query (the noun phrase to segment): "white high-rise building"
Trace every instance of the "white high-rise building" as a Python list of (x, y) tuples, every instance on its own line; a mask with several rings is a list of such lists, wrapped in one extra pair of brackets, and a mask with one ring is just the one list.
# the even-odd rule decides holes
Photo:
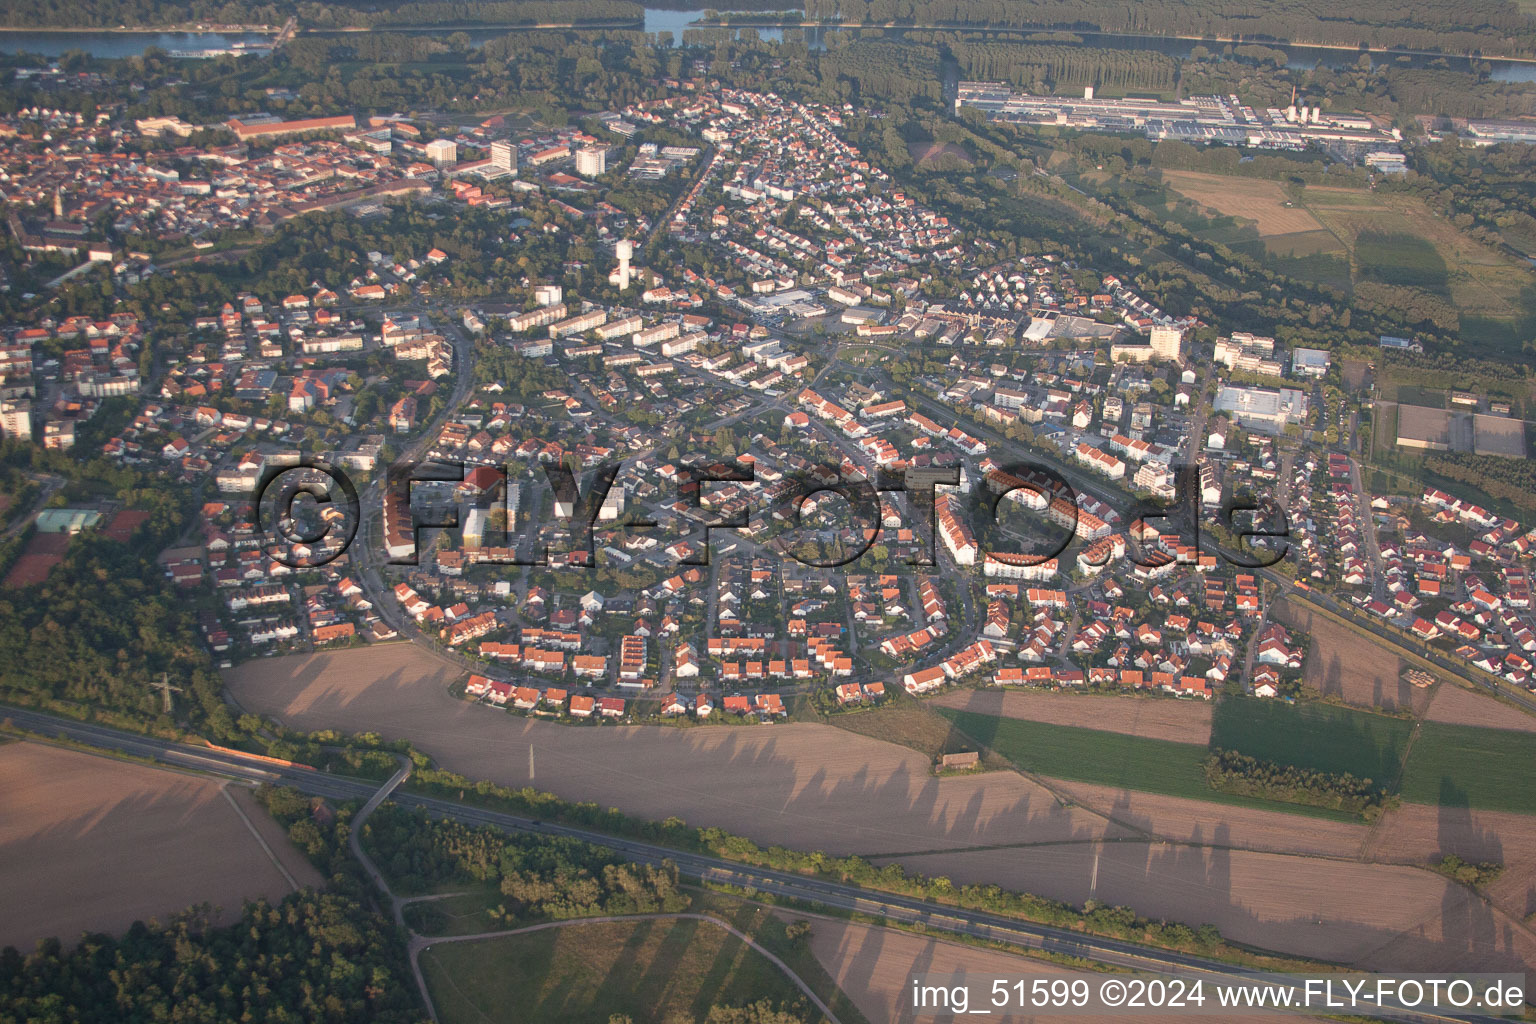
[(578, 150), (576, 154), (576, 172), (585, 177), (593, 178), (603, 175), (606, 170), (606, 149), (601, 147), (591, 147)]
[(517, 153), (512, 143), (507, 141), (497, 141), (490, 144), (490, 163), (493, 170), (509, 173), (514, 173), (518, 170)]
[(0, 403), (0, 436), (23, 441), (31, 440), (32, 430), (31, 402), (25, 399), (19, 399), (13, 402)]
[(425, 148), (429, 160), (437, 167), (451, 167), (457, 162), (457, 147), (455, 141), (444, 139), (439, 139), (428, 143)]
[(1178, 362), (1181, 358), (1183, 333), (1182, 329), (1168, 326), (1153, 326), (1150, 335), (1150, 344), (1154, 359)]

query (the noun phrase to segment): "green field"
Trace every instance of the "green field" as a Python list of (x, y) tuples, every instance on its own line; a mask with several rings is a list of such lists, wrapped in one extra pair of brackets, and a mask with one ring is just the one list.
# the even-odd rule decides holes
[(1132, 736), (1124, 734), (941, 708), (937, 712), (954, 722), (957, 728), (1025, 771), (1050, 777), (1225, 804), (1250, 806), (1339, 820), (1358, 820), (1356, 815), (1325, 809), (1218, 792), (1208, 786), (1202, 764), (1209, 752), (1206, 746)]
[(1403, 775), (1401, 794), (1405, 800), (1417, 803), (1536, 814), (1536, 734), (1426, 722), (1414, 744)]
[(1334, 705), (1314, 703), (1291, 704), (1248, 697), (1226, 697), (1217, 704), (1213, 716), (1211, 746), (1237, 751), (1259, 759), (1332, 773), (1348, 773), (1392, 788), (1395, 784), (1413, 725), (1412, 721)]
[(581, 924), (495, 939), (436, 945), (421, 955), (421, 963), (443, 1024), (477, 1024), (491, 1019), (568, 1024), (608, 1024), (614, 1015), (626, 1015), (637, 1024), (659, 1024), (704, 1020), (712, 1007), (736, 1007), (766, 999), (810, 1022), (820, 1016), (785, 974), (755, 951), (713, 924), (687, 919)]
[[(1211, 746), (1234, 750), (1262, 760), (1370, 780), (1411, 803), (1536, 814), (1536, 734), (1425, 721), (1409, 749), (1414, 721), (1331, 704), (1279, 702), (1247, 697), (1225, 697), (1214, 707)], [(1207, 786), (1202, 766), (1208, 747), (937, 707), (955, 727), (1022, 770), (1044, 776), (1219, 803), (1232, 803), (1356, 820), (1336, 812), (1215, 792)]]

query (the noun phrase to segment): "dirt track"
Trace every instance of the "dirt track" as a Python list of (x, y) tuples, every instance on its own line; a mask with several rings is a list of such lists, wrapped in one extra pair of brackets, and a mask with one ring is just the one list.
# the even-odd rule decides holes
[[(1215, 848), (1251, 844), (1355, 856), (1364, 840), (1360, 827), (1276, 813), (1153, 800), (1090, 787), (1077, 794), (1084, 804), (1125, 815), (1136, 828), (1116, 826), (1085, 807), (1062, 806), (1047, 789), (1008, 771), (935, 780), (922, 754), (818, 724), (674, 729), (654, 726), (563, 727), (468, 704), (448, 696), (449, 670), (405, 645), (249, 662), (227, 675), (232, 692), (243, 705), (301, 728), (335, 727), (407, 738), (454, 771), (507, 784), (527, 784), (529, 744), (536, 750), (535, 785), (571, 799), (591, 800), (650, 818), (676, 814), (693, 824), (722, 826), (763, 841), (837, 853), (888, 854), (917, 870), (1003, 884), (1081, 905), (1092, 894), (1175, 920), (1218, 923), (1229, 935), (1258, 946), (1352, 962), (1389, 964), (1377, 951), (1392, 943), (1399, 963), (1483, 964), (1536, 963), (1536, 946), (1508, 920), (1481, 909), (1470, 894), (1425, 871), (1407, 867)], [(1145, 827), (1205, 847), (1145, 842)], [(1092, 876), (1093, 844), (1107, 839), (1098, 879)]]
[[(0, 943), (29, 952), (38, 940), (55, 935), (70, 944), (85, 931), (122, 932), (136, 920), (164, 920), (192, 904), (204, 901), (223, 908), (216, 921), (234, 920), (244, 899), (262, 896), (277, 901), (292, 889), (214, 781), (43, 745), (17, 742), (0, 745), (0, 775), (8, 783), (0, 791), (0, 907)], [(288, 842), (281, 829), (248, 797), (239, 798), (244, 813), (300, 885), (319, 886), (323, 879)]]

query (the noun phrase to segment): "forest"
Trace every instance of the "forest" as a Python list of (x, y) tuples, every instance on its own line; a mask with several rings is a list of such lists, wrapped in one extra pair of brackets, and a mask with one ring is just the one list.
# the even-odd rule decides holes
[(0, 1024), (46, 1021), (115, 1024), (131, 1020), (218, 1024), (239, 1020), (251, 1024), (291, 1024), (295, 1022), (404, 1024), (421, 1020), (402, 950), (387, 921), (350, 895), (305, 890), (274, 905), (263, 901), (246, 904), (238, 921), (222, 928), (209, 925), (210, 907), (194, 907), (163, 924), (136, 923), (121, 939), (94, 934), (66, 951), (56, 939), (25, 955), (10, 946), (0, 953)]
[(507, 833), (491, 827), (474, 827), (385, 804), (364, 825), (363, 843), (380, 868), (403, 888), (420, 892), (444, 885), (485, 882), (497, 884), (506, 901), (494, 916), (505, 923), (623, 914), (673, 912), (685, 910), (691, 901), (681, 889), (676, 865), (657, 867), (629, 863), (609, 850), (569, 837)]

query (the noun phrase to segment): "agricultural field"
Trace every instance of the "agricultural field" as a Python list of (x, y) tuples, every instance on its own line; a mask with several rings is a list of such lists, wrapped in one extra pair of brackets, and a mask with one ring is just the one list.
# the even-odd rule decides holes
[(1294, 192), (1273, 180), (1171, 170), (1162, 172), (1165, 194), (1150, 190), (1140, 198), (1197, 234), (1266, 260), (1274, 270), (1300, 279), (1346, 287), (1366, 280), (1416, 289), (1444, 298), (1463, 316), (1463, 332), (1492, 339), (1507, 333), (1531, 313), (1529, 298), (1536, 276), (1531, 268), (1472, 238), (1413, 197), (1346, 188), (1310, 186)]
[(166, 920), (194, 903), (207, 902), (218, 908), (213, 920), (224, 924), (237, 918), (243, 900), (264, 897), (276, 902), (298, 886), (317, 887), (324, 881), (247, 792), (204, 778), (29, 742), (0, 744), (0, 778), (7, 780), (0, 834), (0, 945), (30, 950), (39, 939), (56, 936), (69, 945), (86, 932), (122, 933), (137, 920)]
[[(460, 673), (415, 647), (384, 646), (248, 662), (225, 675), (229, 690), (242, 706), (302, 729), (339, 728), (409, 739), (446, 768), (507, 785), (531, 784), (569, 799), (595, 800), (634, 815), (661, 818), (677, 812), (676, 789), (654, 780), (686, 776), (711, 780), (692, 791), (691, 825), (719, 825), (762, 842), (894, 860), (913, 870), (995, 882), (1078, 904), (1091, 897), (1111, 898), (1174, 920), (1202, 917), (1257, 945), (1310, 956), (1325, 948), (1354, 961), (1389, 943), (1428, 969), (1447, 948), (1463, 959), (1515, 956), (1536, 965), (1518, 934), (1498, 951), (1495, 934), (1508, 934), (1496, 911), (1477, 911), (1474, 896), (1423, 869), (1425, 857), (1384, 845), (1375, 864), (1359, 862), (1369, 830), (1357, 821), (1298, 816), (1288, 804), (1214, 802), (1198, 768), (1205, 746), (1084, 730), (1094, 742), (1085, 746), (1060, 739), (1071, 727), (1013, 720), (1006, 726), (1035, 731), (1052, 755), (1053, 776), (1039, 783), (1010, 770), (936, 779), (925, 754), (835, 727), (800, 723), (731, 728), (565, 727), (465, 703), (448, 692)], [(1457, 811), (1445, 824), (1440, 842), (1476, 845), (1495, 816)], [(1179, 782), (1180, 795), (1134, 792), (1157, 773)], [(1114, 851), (1116, 868), (1092, 872), (1094, 850)], [(474, 900), (446, 908), (451, 915), (475, 915)], [(1386, 905), (1399, 909), (1404, 925), (1379, 919)], [(996, 716), (978, 715), (977, 730), (998, 729)], [(537, 749), (537, 775), (529, 778), (528, 746)], [(1510, 831), (1504, 843), (1511, 849), (1526, 832)], [(1075, 773), (1108, 781), (1061, 781)], [(968, 713), (936, 707), (946, 717)]]
[(1146, 916), (1194, 925), (1213, 924), (1227, 939), (1262, 949), (1293, 952), (1366, 970), (1529, 970), (1536, 961), (1536, 939), (1509, 914), (1486, 905), (1478, 895), (1420, 866), (1277, 855), (1225, 847), (1226, 832), (1219, 830), (1200, 846), (1153, 842), (950, 851), (900, 857), (903, 867), (963, 884), (988, 882), (1081, 903), (1086, 896), (1110, 905), (1131, 905)]
[(1349, 816), (1317, 808), (1260, 800), (1213, 791), (1207, 784), (1202, 765), (1208, 751), (1207, 745), (1156, 739), (1101, 730), (1019, 719), (945, 708), (939, 711), (967, 735), (1004, 757), (1025, 772), (1047, 777), (1223, 804), (1232, 804), (1346, 820)]
[[(904, 747), (827, 725), (805, 723), (679, 728), (660, 726), (564, 726), (465, 702), (448, 694), (460, 672), (410, 644), (256, 660), (226, 673), (227, 688), (242, 707), (305, 730), (336, 728), (410, 740), (448, 769), (507, 785), (533, 784), (567, 799), (593, 801), (658, 820), (678, 813), (677, 785), (656, 782), (668, 778), (690, 788), (688, 823), (723, 827), (756, 840), (842, 854), (909, 850), (1017, 841), (1026, 836), (1042, 841), (1121, 834), (1096, 815), (1062, 806), (1048, 788), (1010, 771), (935, 778), (929, 757)], [(535, 775), (529, 775), (528, 747), (535, 747)]]
[(963, 689), (940, 694), (927, 703), (935, 708), (947, 708), (1058, 725), (1074, 726), (1160, 740), (1205, 745), (1209, 742), (1212, 708), (1206, 701), (1167, 699), (1099, 694), (1059, 693), (1029, 690)]
[(1438, 722), (1424, 722), (1416, 738), (1403, 773), (1401, 792), (1406, 801), (1456, 808), (1468, 808), (1536, 814), (1536, 735), (1521, 731), (1489, 729)]
[(822, 1018), (783, 970), (717, 925), (691, 918), (597, 922), (565, 922), (561, 925), (499, 938), (433, 945), (421, 955), (421, 965), (443, 1024), (470, 1024), (487, 1020), (524, 1019), (579, 1024), (608, 1024), (615, 1015), (626, 1016), (638, 1024), (704, 1020), (711, 1008), (740, 1006), (766, 999), (809, 1023)]
[[(813, 918), (810, 949), (869, 1020), (903, 1024), (933, 1021), (933, 1016), (916, 1016), (911, 1005), (910, 979), (917, 974), (965, 974), (976, 978), (1009, 977), (1021, 974), (1044, 975), (1066, 972), (1061, 966), (995, 949), (974, 946), (917, 935), (891, 928), (854, 923), (832, 918)], [(1071, 1017), (1073, 1024), (1124, 1024), (1124, 1015), (1097, 1016), (1077, 1013)], [(1041, 1019), (1028, 1015), (993, 1012), (984, 1019), (999, 1022), (1022, 1022)], [(1230, 1021), (1280, 1021), (1279, 1014), (1231, 1016)], [(1294, 1021), (1307, 1019), (1288, 1014), (1284, 1019)], [(972, 1010), (978, 1008), (973, 995)]]
[(1276, 181), (1186, 171), (1164, 170), (1162, 177), (1172, 190), (1190, 200), (1240, 222), (1248, 223), (1264, 238), (1325, 230), (1323, 225), (1307, 210), (1293, 203), (1283, 186)]
[(1413, 725), (1411, 720), (1319, 703), (1290, 704), (1258, 698), (1228, 697), (1217, 703), (1212, 729), (1211, 746), (1240, 751), (1255, 758), (1331, 773), (1348, 773), (1373, 780), (1394, 790)]
[(1412, 286), (1445, 295), (1464, 314), (1494, 318), (1514, 317), (1526, 312), (1521, 293), (1536, 283), (1536, 276), (1531, 269), (1476, 241), (1413, 197), (1329, 188), (1308, 188), (1302, 192), (1301, 203), (1327, 227), (1351, 253), (1355, 278)]
[(1487, 695), (1448, 681), (1435, 688), (1434, 696), (1423, 716), (1425, 721), (1486, 728), (1530, 732), (1536, 732), (1536, 717), (1519, 711), (1504, 703)]
[[(902, 745), (916, 750), (935, 761), (941, 754), (977, 750), (976, 744), (957, 730), (951, 722), (939, 714), (928, 703), (907, 699), (900, 699), (883, 707), (862, 711), (841, 713), (828, 717), (829, 724), (853, 733)], [(1007, 767), (1006, 761), (989, 752), (983, 752), (982, 766), (989, 769)]]
[(1271, 617), (1290, 627), (1302, 630), (1312, 638), (1312, 645), (1303, 667), (1305, 684), (1323, 696), (1361, 707), (1420, 712), (1430, 703), (1431, 689), (1412, 686), (1403, 676), (1405, 665), (1397, 655), (1381, 645), (1366, 641), (1359, 633), (1327, 616), (1314, 613), (1307, 605), (1280, 600), (1271, 611)]

